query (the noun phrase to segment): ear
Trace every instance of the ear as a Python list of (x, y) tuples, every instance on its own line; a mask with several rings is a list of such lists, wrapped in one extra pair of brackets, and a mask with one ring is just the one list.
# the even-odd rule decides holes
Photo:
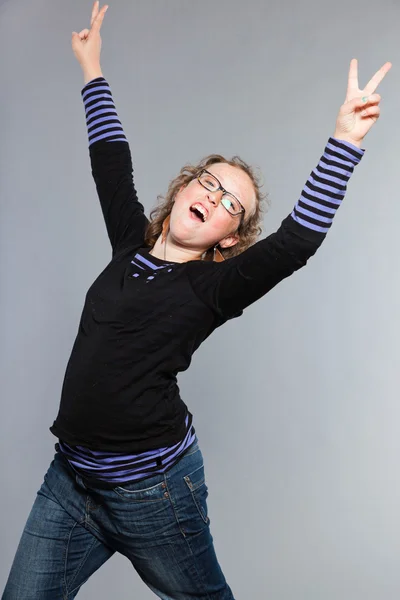
[(231, 234), (219, 242), (219, 246), (222, 248), (228, 248), (233, 246), (237, 244), (238, 243), (240, 238), (239, 235)]

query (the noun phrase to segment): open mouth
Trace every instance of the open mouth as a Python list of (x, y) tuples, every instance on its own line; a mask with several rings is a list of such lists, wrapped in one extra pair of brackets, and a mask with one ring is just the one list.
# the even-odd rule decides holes
[(208, 212), (201, 204), (197, 203), (194, 203), (190, 208), (190, 210), (196, 219), (202, 222), (205, 222), (208, 216)]

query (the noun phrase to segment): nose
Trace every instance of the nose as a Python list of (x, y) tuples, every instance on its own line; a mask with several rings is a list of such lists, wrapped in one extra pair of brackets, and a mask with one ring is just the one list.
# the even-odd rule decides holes
[(218, 190), (214, 192), (207, 191), (206, 194), (207, 199), (215, 206), (217, 207), (221, 200), (223, 194), (223, 190)]

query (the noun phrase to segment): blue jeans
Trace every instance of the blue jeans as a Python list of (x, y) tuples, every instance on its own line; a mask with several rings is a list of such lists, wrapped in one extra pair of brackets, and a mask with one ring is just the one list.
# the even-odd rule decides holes
[(143, 581), (159, 598), (166, 600), (233, 600), (233, 594), (224, 577), (214, 550), (206, 501), (208, 495), (202, 455), (197, 439), (175, 466), (162, 475), (156, 475), (145, 480), (108, 490), (86, 486), (59, 451), (57, 452), (45, 476), (24, 529), (3, 595), (2, 600), (68, 600), (75, 598), (83, 583), (117, 551), (128, 558)]

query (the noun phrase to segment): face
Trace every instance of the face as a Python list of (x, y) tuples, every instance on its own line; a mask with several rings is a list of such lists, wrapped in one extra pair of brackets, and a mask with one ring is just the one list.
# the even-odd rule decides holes
[[(212, 192), (203, 187), (195, 178), (186, 187), (182, 187), (176, 196), (171, 213), (170, 228), (170, 233), (175, 243), (193, 248), (203, 252), (219, 243), (222, 248), (229, 248), (238, 242), (237, 230), (243, 216), (230, 214), (221, 203), (223, 191)], [(207, 167), (207, 171), (215, 176), (227, 192), (232, 193), (244, 206), (246, 219), (254, 212), (256, 204), (256, 195), (251, 179), (243, 170), (225, 163), (216, 163)], [(200, 204), (205, 214), (204, 222), (194, 211), (193, 207), (196, 203)]]

